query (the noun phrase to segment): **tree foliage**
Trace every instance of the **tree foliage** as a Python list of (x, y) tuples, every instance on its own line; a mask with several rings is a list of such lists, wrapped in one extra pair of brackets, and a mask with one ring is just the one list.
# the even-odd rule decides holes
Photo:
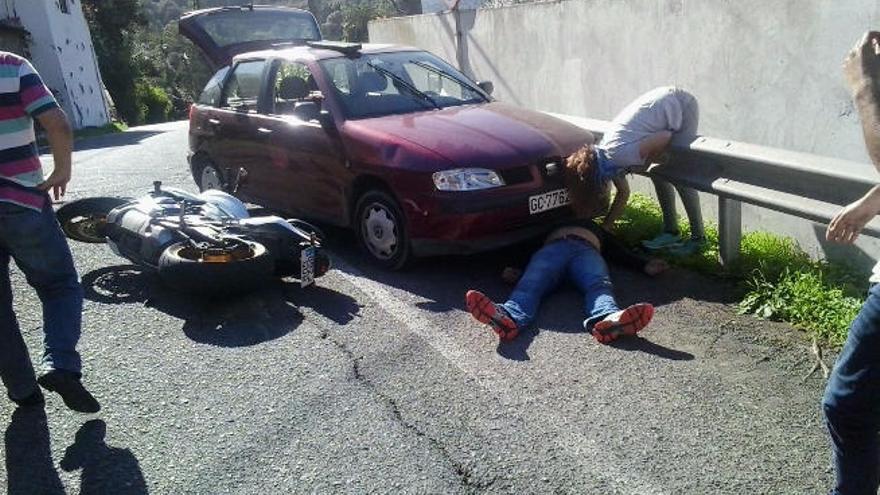
[(127, 122), (136, 121), (137, 109), (134, 96), (136, 75), (135, 63), (133, 54), (135, 49), (133, 36), (134, 28), (143, 21), (138, 0), (83, 0), (82, 7), (90, 29), (103, 80), (115, 104), (119, 116)]
[[(185, 13), (196, 9), (247, 4), (247, 0), (81, 0), (92, 35), (104, 83), (115, 104), (118, 118), (131, 125), (185, 116), (189, 105), (196, 99), (212, 72), (200, 51), (178, 33), (177, 20)], [(259, 0), (260, 4), (274, 4), (310, 10), (321, 25), (324, 37), (331, 40), (368, 41), (368, 21), (379, 17), (420, 13), (420, 0)]]

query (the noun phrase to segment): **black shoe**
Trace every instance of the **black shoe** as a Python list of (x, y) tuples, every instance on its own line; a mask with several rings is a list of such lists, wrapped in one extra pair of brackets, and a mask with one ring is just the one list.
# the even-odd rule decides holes
[(100, 405), (96, 399), (84, 388), (77, 373), (63, 370), (53, 370), (44, 374), (38, 378), (38, 384), (48, 391), (52, 391), (59, 394), (68, 408), (75, 411), (85, 413), (97, 413), (100, 409)]
[(41, 407), (45, 404), (45, 400), (42, 392), (39, 387), (36, 387), (33, 393), (25, 397), (20, 399), (16, 399), (9, 397), (12, 402), (16, 403), (18, 407)]

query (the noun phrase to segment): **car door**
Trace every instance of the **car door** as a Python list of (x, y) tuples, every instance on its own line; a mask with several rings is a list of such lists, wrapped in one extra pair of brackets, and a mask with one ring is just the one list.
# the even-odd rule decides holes
[(231, 187), (238, 185), (237, 194), (243, 198), (262, 205), (261, 183), (249, 180), (238, 182), (237, 178), (241, 172), (247, 172), (262, 160), (262, 137), (259, 132), (255, 119), (259, 114), (259, 97), (264, 91), (266, 67), (266, 61), (262, 59), (242, 60), (234, 65), (224, 87), (219, 107), (206, 125), (214, 127), (215, 141), (213, 158), (216, 163), (225, 182)]
[(269, 72), (268, 101), (266, 115), (255, 116), (264, 145), (265, 159), (249, 174), (248, 181), (256, 174), (260, 183), (272, 183), (266, 189), (267, 201), (274, 206), (297, 215), (337, 224), (345, 223), (344, 185), (348, 175), (341, 143), (332, 121), (327, 115), (319, 116), (315, 113), (320, 109), (323, 97), (309, 67), (302, 63), (282, 60), (275, 63)]

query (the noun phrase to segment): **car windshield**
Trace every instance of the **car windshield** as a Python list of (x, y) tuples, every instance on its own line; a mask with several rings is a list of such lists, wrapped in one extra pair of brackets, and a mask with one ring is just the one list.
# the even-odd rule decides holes
[(464, 75), (440, 59), (426, 52), (413, 51), (388, 53), (366, 54), (356, 58), (344, 57), (322, 60), (320, 64), (341, 103), (347, 119), (355, 119), (407, 113), (490, 101), (487, 96)]
[(217, 46), (223, 47), (244, 42), (272, 41), (281, 40), (321, 40), (320, 34), (311, 15), (307, 13), (296, 13), (257, 10), (248, 12), (245, 17), (238, 11), (220, 12), (200, 17), (195, 21), (206, 32)]

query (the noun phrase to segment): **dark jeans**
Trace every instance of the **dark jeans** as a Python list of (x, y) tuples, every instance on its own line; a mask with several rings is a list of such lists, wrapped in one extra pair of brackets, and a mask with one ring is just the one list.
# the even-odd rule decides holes
[(36, 290), (42, 304), (44, 340), (44, 353), (43, 364), (46, 369), (61, 369), (80, 373), (81, 359), (75, 348), (80, 336), (83, 294), (68, 245), (53, 212), (49, 201), (41, 213), (12, 204), (0, 202), (0, 376), (11, 398), (22, 398), (33, 392), (36, 385), (34, 371), (13, 310), (9, 268), (10, 258), (14, 259), (30, 285)]
[(831, 495), (876, 495), (880, 479), (880, 445), (877, 434), (880, 429), (880, 285), (874, 285), (860, 312), (851, 325), (846, 343), (838, 359), (826, 388), (823, 405), (826, 421), (832, 442), (837, 484)]
[(590, 245), (581, 241), (564, 239), (547, 244), (533, 255), (523, 275), (508, 300), (502, 305), (520, 329), (526, 327), (534, 321), (541, 301), (546, 294), (557, 287), (565, 277), (580, 289), (584, 295), (585, 311), (588, 317), (583, 323), (587, 330), (606, 316), (619, 310), (611, 290), (612, 286), (606, 265), (600, 253)]

